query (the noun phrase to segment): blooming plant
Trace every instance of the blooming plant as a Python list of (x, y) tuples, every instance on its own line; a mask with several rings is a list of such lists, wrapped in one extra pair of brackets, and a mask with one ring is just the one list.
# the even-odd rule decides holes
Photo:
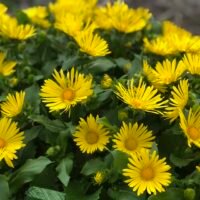
[(46, 6), (37, 6), (24, 9), (10, 15), (9, 7), (0, 3), (0, 143), (0, 200), (65, 200), (102, 200), (200, 200), (200, 195), (200, 36), (193, 34), (169, 21), (157, 22), (147, 8), (131, 8), (124, 1), (119, 0), (103, 5), (98, 4), (97, 0), (54, 0)]

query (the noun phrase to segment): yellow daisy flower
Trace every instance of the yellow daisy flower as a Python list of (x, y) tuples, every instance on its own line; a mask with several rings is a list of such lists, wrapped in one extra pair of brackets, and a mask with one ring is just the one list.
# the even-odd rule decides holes
[(83, 29), (84, 22), (83, 20), (83, 16), (75, 15), (71, 13), (66, 13), (62, 15), (61, 15), (56, 21), (54, 25), (56, 29), (60, 30), (69, 35), (74, 37), (75, 36)]
[(93, 13), (93, 9), (94, 10), (97, 3), (97, 0), (89, 0), (91, 1), (85, 0), (75, 0), (77, 1), (71, 0), (58, 0), (54, 3), (50, 3), (49, 6), (50, 11), (54, 14), (55, 18), (57, 19), (62, 15), (65, 13), (70, 13), (74, 15), (81, 16), (79, 15), (84, 15), (84, 18), (87, 19), (91, 17)]
[(76, 41), (80, 47), (80, 51), (84, 52), (92, 56), (96, 57), (100, 56), (104, 56), (111, 53), (108, 48), (108, 43), (97, 34), (93, 33), (93, 29), (86, 29), (79, 32), (79, 33), (75, 38)]
[(109, 141), (109, 133), (103, 126), (103, 125), (98, 122), (99, 117), (98, 116), (95, 118), (90, 114), (87, 118), (86, 122), (85, 120), (81, 118), (79, 124), (75, 133), (73, 136), (75, 137), (74, 140), (75, 141), (77, 146), (79, 146), (80, 149), (82, 153), (92, 154), (93, 153), (98, 150), (101, 151), (103, 151), (106, 147), (106, 145)]
[(1, 17), (0, 20), (1, 25), (0, 26), (0, 35), (13, 39), (21, 40), (25, 40), (35, 35), (35, 29), (32, 25), (28, 24), (24, 25), (22, 24), (20, 25), (18, 24), (16, 19), (11, 17), (7, 15), (5, 15)]
[[(128, 6), (125, 2), (121, 1), (116, 1), (112, 6), (109, 2), (106, 6), (106, 10), (100, 10), (103, 11), (98, 14), (97, 23), (100, 22), (99, 24), (100, 26), (103, 24), (105, 28), (105, 24), (107, 20), (109, 21), (108, 26), (108, 28), (114, 28), (119, 31), (122, 32), (126, 33), (130, 33), (138, 31), (144, 28), (147, 24), (151, 16), (148, 9), (140, 8), (136, 9), (130, 8)], [(98, 19), (102, 16), (102, 20)], [(103, 23), (102, 21), (104, 18), (105, 22)], [(106, 15), (108, 16), (106, 20)]]
[(14, 67), (16, 66), (17, 62), (13, 61), (5, 61), (6, 55), (5, 53), (1, 52), (0, 53), (0, 74), (2, 74), (4, 76), (8, 76), (12, 74), (12, 72), (13, 74), (15, 70)]
[(0, 15), (4, 14), (7, 10), (7, 8), (4, 4), (0, 3)]
[(167, 117), (165, 118), (170, 119), (170, 122), (172, 122), (179, 117), (180, 110), (183, 110), (186, 104), (187, 104), (188, 98), (188, 89), (189, 87), (188, 80), (181, 80), (178, 86), (178, 87), (173, 86), (171, 94), (172, 96), (172, 98), (170, 98), (170, 106), (165, 108), (164, 117)]
[(155, 54), (165, 56), (173, 54), (177, 53), (176, 52), (176, 48), (175, 50), (171, 44), (170, 46), (170, 43), (162, 36), (157, 36), (159, 37), (154, 38), (156, 39), (150, 40), (146, 38), (143, 39), (144, 43), (145, 51), (154, 53)]
[(48, 13), (46, 7), (44, 6), (37, 6), (35, 7), (31, 7), (23, 10), (23, 11), (33, 23), (41, 26), (45, 28), (48, 28), (50, 26), (50, 22), (46, 19), (48, 17)]
[(16, 154), (16, 151), (20, 149), (26, 145), (23, 142), (24, 137), (24, 133), (19, 131), (19, 130), (17, 127), (17, 123), (11, 121), (11, 119), (5, 118), (1, 118), (0, 121), (0, 161), (2, 161), (4, 159), (6, 163), (9, 167), (14, 167), (12, 160), (13, 162), (13, 160), (18, 158)]
[(189, 72), (194, 75), (195, 74), (200, 75), (200, 54), (193, 54), (187, 53), (189, 54), (184, 55), (183, 59), (182, 59), (184, 64)]
[(200, 51), (200, 37), (198, 36), (194, 36), (189, 32), (184, 29), (177, 26), (171, 22), (167, 21), (166, 20), (163, 24), (163, 35), (161, 35), (152, 40), (144, 39), (144, 45), (146, 50), (153, 53), (160, 55), (167, 56), (165, 55), (175, 54), (181, 52), (199, 53)]
[(112, 24), (111, 19), (108, 12), (107, 7), (97, 7), (94, 12), (94, 21), (98, 26), (99, 27), (106, 30), (112, 29)]
[(184, 112), (180, 112), (180, 126), (188, 140), (188, 145), (190, 148), (192, 143), (196, 145), (198, 147), (200, 147), (200, 107), (197, 107), (199, 108), (194, 111), (191, 109), (190, 108), (189, 113), (188, 115), (186, 120), (186, 118), (183, 113)]
[[(144, 72), (147, 76), (148, 80), (156, 87), (156, 85), (161, 85), (161, 86), (170, 84), (178, 80), (183, 73), (186, 69), (186, 68), (182, 61), (177, 62), (175, 58), (171, 61), (167, 59), (162, 62), (157, 62), (155, 69), (151, 68), (146, 61), (145, 63), (144, 61), (144, 67), (143, 65), (144, 71)], [(151, 74), (150, 75), (150, 76), (147, 75)], [(148, 73), (145, 73), (146, 72)]]
[(77, 104), (85, 102), (85, 101), (88, 97), (92, 95), (93, 92), (92, 87), (92, 77), (90, 76), (84, 76), (86, 75), (80, 73), (76, 70), (73, 68), (65, 75), (62, 69), (59, 72), (55, 70), (54, 71), (53, 78), (54, 76), (55, 81), (50, 79), (46, 80), (45, 81), (44, 85), (41, 87), (41, 91), (40, 95), (42, 98), (42, 100), (50, 110), (50, 112), (55, 111), (63, 110), (64, 108), (64, 111), (68, 111)]
[(97, 185), (101, 185), (103, 182), (105, 178), (105, 173), (101, 171), (97, 171), (93, 178), (95, 184)]
[(21, 92), (17, 92), (13, 95), (14, 94), (8, 94), (7, 98), (6, 96), (6, 101), (2, 103), (1, 104), (1, 114), (2, 112), (3, 116), (8, 117), (14, 117), (20, 114), (22, 111), (24, 103), (25, 93), (24, 91), (19, 91)]
[(144, 148), (151, 148), (153, 143), (153, 141), (152, 140), (156, 138), (152, 135), (152, 131), (150, 131), (146, 128), (148, 127), (143, 125), (144, 124), (138, 125), (138, 123), (132, 124), (131, 123), (127, 124), (124, 121), (123, 124), (119, 131), (120, 132), (115, 135), (114, 136), (113, 142), (115, 143), (113, 147), (118, 150), (126, 153), (130, 155), (135, 154), (133, 153), (138, 153)]
[(124, 182), (128, 183), (129, 187), (133, 188), (133, 191), (137, 191), (138, 196), (142, 194), (146, 191), (150, 194), (153, 193), (155, 196), (158, 190), (158, 192), (163, 192), (165, 191), (164, 186), (168, 186), (170, 184), (171, 180), (171, 173), (167, 171), (171, 170), (170, 169), (170, 166), (166, 164), (165, 159), (166, 158), (159, 159), (159, 157), (156, 153), (156, 151), (154, 151), (151, 155), (149, 150), (145, 150), (143, 149), (140, 154), (135, 154), (131, 155), (131, 158), (129, 158), (129, 162), (127, 168), (123, 170), (123, 175), (129, 178)]
[(158, 109), (165, 107), (165, 105), (167, 102), (168, 101), (164, 101), (160, 94), (158, 94), (158, 90), (153, 87), (154, 86), (146, 86), (146, 85), (141, 78), (139, 81), (139, 83), (137, 87), (136, 87), (134, 83), (134, 79), (132, 79), (128, 81), (128, 88), (125, 88), (120, 82), (116, 87), (117, 91), (115, 92), (118, 97), (124, 102), (130, 106), (131, 108), (141, 110), (148, 112), (155, 113), (161, 113)]

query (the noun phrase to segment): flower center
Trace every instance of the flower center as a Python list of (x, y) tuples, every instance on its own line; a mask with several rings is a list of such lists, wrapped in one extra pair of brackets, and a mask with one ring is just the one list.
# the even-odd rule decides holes
[(63, 95), (63, 99), (65, 100), (72, 101), (73, 100), (75, 96), (75, 92), (72, 90), (68, 88), (64, 90)]
[(141, 101), (134, 99), (132, 101), (132, 106), (136, 108), (141, 108)]
[(94, 144), (97, 143), (98, 139), (99, 139), (99, 135), (95, 132), (94, 131), (90, 131), (86, 134), (86, 138), (85, 136), (87, 142), (90, 144)]
[(146, 167), (148, 168), (144, 168), (141, 172), (141, 176), (144, 180), (148, 181), (153, 179), (154, 177), (154, 172), (152, 168), (150, 167)]
[(200, 138), (200, 130), (199, 130), (195, 127), (189, 127), (188, 130), (188, 135), (189, 135), (191, 139), (196, 140)]
[(6, 141), (4, 139), (0, 138), (0, 148), (4, 148), (6, 145)]
[(131, 151), (132, 151), (136, 149), (138, 145), (137, 141), (133, 138), (129, 138), (125, 140), (125, 148)]

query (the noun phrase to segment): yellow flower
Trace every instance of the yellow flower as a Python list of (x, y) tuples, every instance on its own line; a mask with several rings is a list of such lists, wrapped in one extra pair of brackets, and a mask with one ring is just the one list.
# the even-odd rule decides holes
[(61, 68), (60, 72), (54, 70), (53, 78), (54, 76), (55, 81), (50, 79), (46, 80), (45, 81), (44, 85), (42, 86), (40, 95), (42, 98), (42, 100), (50, 110), (50, 112), (55, 111), (63, 110), (64, 108), (64, 111), (68, 111), (73, 107), (79, 103), (83, 103), (88, 97), (92, 95), (93, 92), (92, 87), (92, 77), (90, 76), (84, 76), (86, 75), (80, 73), (73, 68), (65, 75), (62, 69)]
[(23, 10), (23, 11), (33, 23), (41, 26), (45, 28), (48, 28), (50, 26), (50, 22), (46, 19), (48, 17), (48, 13), (46, 7), (42, 6), (38, 6), (36, 7), (31, 7)]
[(142, 110), (147, 112), (156, 113), (161, 113), (158, 109), (165, 107), (165, 103), (166, 105), (167, 101), (163, 101), (163, 100), (160, 94), (158, 94), (158, 91), (152, 86), (146, 86), (146, 84), (140, 79), (137, 88), (134, 84), (134, 79), (132, 79), (128, 81), (128, 88), (125, 88), (120, 82), (116, 87), (117, 91), (115, 92), (118, 97), (132, 108), (135, 109)]
[(49, 6), (50, 11), (54, 14), (55, 18), (58, 19), (59, 17), (65, 13), (70, 13), (78, 16), (83, 15), (85, 20), (86, 19), (91, 18), (92, 14), (97, 2), (97, 0), (89, 0), (91, 1), (85, 0), (75, 0), (77, 1), (71, 0), (58, 0), (54, 3), (50, 3)]
[(138, 123), (130, 124), (132, 123), (126, 124), (124, 121), (123, 124), (119, 131), (120, 132), (115, 135), (114, 136), (113, 142), (115, 143), (113, 147), (118, 150), (126, 153), (130, 155), (135, 154), (133, 153), (138, 153), (144, 148), (151, 148), (153, 143), (153, 141), (152, 140), (156, 138), (152, 135), (152, 131), (150, 131), (146, 128), (148, 127), (143, 125), (144, 124), (138, 125)]
[(165, 159), (166, 158), (159, 159), (159, 157), (156, 153), (155, 150), (151, 155), (149, 151), (150, 150), (145, 150), (143, 149), (140, 154), (135, 154), (131, 155), (131, 158), (129, 158), (129, 162), (127, 168), (123, 170), (123, 175), (129, 178), (124, 182), (128, 183), (129, 187), (133, 188), (133, 191), (137, 191), (138, 196), (142, 194), (146, 191), (150, 194), (153, 193), (155, 196), (158, 190), (158, 192), (163, 192), (165, 191), (164, 186), (168, 186), (170, 184), (171, 180), (171, 173), (167, 171), (171, 170), (170, 169), (170, 166), (166, 164)]
[(196, 168), (198, 171), (199, 173), (200, 171), (200, 166), (196, 166)]
[(170, 122), (172, 122), (179, 117), (180, 110), (183, 110), (186, 104), (187, 104), (188, 98), (188, 89), (189, 87), (188, 80), (181, 80), (178, 86), (178, 87), (173, 86), (171, 94), (173, 98), (170, 98), (170, 106), (165, 108), (164, 117), (167, 117), (165, 118), (170, 119)]
[(82, 16), (75, 15), (71, 13), (66, 13), (62, 15), (56, 20), (56, 21), (54, 26), (59, 30), (60, 30), (69, 35), (74, 37), (75, 36), (80, 32), (83, 28), (84, 23), (83, 18)]
[(14, 67), (16, 66), (17, 62), (13, 61), (5, 61), (6, 55), (5, 53), (1, 52), (0, 53), (0, 74), (4, 75), (2, 76), (8, 76), (15, 72)]
[(104, 75), (101, 81), (101, 86), (106, 89), (106, 88), (110, 88), (112, 86), (112, 82), (113, 82), (111, 77), (107, 74), (104, 74)]
[(146, 38), (144, 39), (144, 43), (146, 50), (156, 54), (166, 56), (164, 55), (174, 54), (182, 52), (200, 53), (200, 37), (198, 36), (194, 36), (189, 32), (177, 26), (171, 22), (167, 21), (166, 20), (163, 24), (163, 35), (161, 35), (154, 39), (150, 41)]
[(0, 3), (0, 15), (4, 14), (7, 10), (7, 8), (4, 4)]
[(186, 69), (186, 68), (182, 61), (180, 61), (177, 63), (176, 59), (174, 59), (171, 61), (167, 59), (162, 62), (163, 63), (157, 62), (155, 69), (151, 68), (145, 60), (143, 68), (144, 70), (144, 72), (150, 82), (157, 88), (162, 88), (166, 86), (164, 85), (168, 85), (178, 80), (183, 73)]
[(189, 111), (189, 115), (188, 113), (187, 120), (186, 118), (183, 113), (184, 112), (180, 112), (180, 126), (188, 140), (188, 144), (190, 148), (192, 143), (196, 145), (198, 147), (200, 147), (200, 107), (198, 107), (194, 112), (191, 108)]
[(109, 135), (108, 137), (109, 132), (103, 127), (103, 125), (98, 122), (99, 117), (98, 116), (95, 118), (90, 114), (87, 118), (86, 122), (85, 120), (81, 118), (79, 124), (76, 131), (74, 135), (74, 142), (75, 140), (77, 147), (78, 145), (82, 153), (92, 154), (93, 153), (98, 150), (101, 151), (103, 151), (106, 147), (106, 145), (109, 141)]
[(1, 162), (3, 158), (9, 167), (14, 167), (12, 160), (13, 162), (13, 160), (18, 158), (16, 154), (16, 151), (20, 149), (26, 145), (23, 142), (24, 137), (24, 133), (19, 131), (19, 130), (17, 127), (17, 123), (11, 121), (11, 119), (3, 118), (1, 118), (0, 121), (0, 160)]
[(195, 74), (200, 75), (200, 54), (193, 54), (187, 53), (189, 54), (184, 55), (183, 59), (182, 59), (184, 64), (189, 72), (194, 75)]
[(95, 183), (95, 184), (100, 185), (103, 183), (105, 177), (105, 173), (100, 171), (97, 171), (93, 178), (93, 179)]
[(4, 15), (4, 16), (0, 18), (0, 35), (13, 39), (21, 40), (25, 40), (35, 35), (35, 28), (31, 25), (28, 24), (24, 25), (20, 25), (18, 24), (16, 19), (11, 17), (7, 15)]
[(21, 92), (16, 92), (15, 95), (9, 94), (8, 95), (5, 102), (1, 103), (1, 111), (3, 115), (3, 116), (8, 117), (14, 117), (20, 114), (23, 108), (24, 103), (25, 93), (24, 91), (19, 91)]
[(84, 29), (86, 30), (81, 31), (75, 38), (76, 41), (80, 47), (80, 51), (84, 52), (90, 55), (95, 57), (100, 56), (104, 56), (111, 53), (108, 48), (108, 46), (107, 42), (103, 39), (97, 34), (93, 33), (93, 30), (89, 29)]
[(142, 29), (146, 26), (148, 21), (151, 16), (148, 9), (140, 8), (137, 9), (129, 8), (127, 4), (122, 1), (116, 1), (112, 6), (109, 2), (106, 6), (106, 8), (101, 8), (96, 12), (100, 11), (96, 16), (96, 21), (100, 27), (104, 28), (114, 28), (119, 31), (122, 32), (126, 33), (130, 33), (138, 31)]
[(148, 40), (147, 38), (144, 38), (144, 46), (146, 51), (151, 52), (155, 54), (161, 55), (164, 56), (172, 54), (175, 54), (176, 52), (176, 51), (173, 47), (164, 37), (159, 36), (157, 37), (156, 38), (152, 40)]
[(107, 29), (106, 30), (112, 29), (112, 25), (111, 18), (109, 15), (107, 8), (108, 7), (97, 7), (95, 10), (94, 21), (98, 26), (99, 27), (103, 29)]

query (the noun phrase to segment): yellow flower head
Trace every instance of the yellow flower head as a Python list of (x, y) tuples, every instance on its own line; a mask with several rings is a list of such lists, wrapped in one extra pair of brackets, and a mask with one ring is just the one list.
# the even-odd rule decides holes
[(107, 8), (108, 7), (98, 7), (95, 9), (95, 13), (94, 11), (95, 15), (94, 20), (95, 22), (98, 26), (99, 27), (106, 30), (112, 29), (112, 25), (111, 18), (109, 15)]
[(161, 35), (154, 39), (150, 41), (149, 40), (145, 38), (144, 41), (145, 48), (146, 50), (156, 54), (166, 56), (164, 55), (175, 54), (181, 52), (187, 52), (196, 53), (200, 52), (200, 37), (198, 36), (194, 36), (189, 32), (177, 26), (171, 22), (167, 21), (166, 20), (163, 24), (163, 35)]
[(145, 150), (143, 149), (140, 154), (135, 154), (131, 155), (131, 158), (129, 158), (129, 162), (127, 168), (123, 170), (123, 175), (129, 178), (124, 182), (128, 183), (129, 187), (133, 188), (133, 191), (137, 191), (138, 196), (142, 194), (146, 191), (150, 194), (153, 193), (155, 196), (158, 190), (158, 192), (163, 192), (165, 191), (164, 186), (168, 186), (170, 184), (171, 180), (171, 173), (167, 171), (171, 170), (170, 169), (170, 166), (166, 164), (165, 159), (166, 158), (160, 159), (159, 160), (159, 156), (156, 154), (155, 150), (151, 155), (149, 150)]
[(148, 40), (147, 38), (144, 38), (144, 46), (146, 51), (151, 52), (155, 54), (164, 56), (172, 54), (175, 54), (176, 52), (176, 48), (175, 50), (171, 44), (170, 46), (170, 44), (164, 37), (160, 36), (156, 37), (156, 38), (152, 40)]
[(40, 95), (42, 98), (42, 100), (50, 110), (50, 112), (55, 111), (63, 110), (68, 111), (73, 107), (79, 103), (85, 102), (85, 101), (88, 97), (92, 95), (93, 92), (92, 87), (92, 77), (90, 76), (86, 76), (73, 68), (65, 75), (62, 69), (59, 72), (55, 70), (53, 76), (55, 80), (47, 79), (41, 89), (41, 91)]
[(33, 23), (41, 26), (45, 28), (48, 28), (50, 26), (50, 22), (46, 19), (48, 17), (48, 13), (46, 7), (42, 6), (36, 6), (38, 7), (33, 7), (25, 9), (23, 11)]
[(23, 108), (24, 103), (25, 93), (26, 92), (22, 91), (20, 92), (16, 92), (15, 95), (9, 94), (8, 95), (5, 102), (1, 103), (1, 111), (3, 115), (3, 116), (8, 117), (14, 117), (20, 114)]
[(188, 98), (188, 92), (189, 87), (188, 80), (181, 80), (178, 86), (178, 87), (173, 86), (171, 94), (172, 96), (172, 98), (170, 98), (170, 106), (165, 108), (164, 117), (171, 120), (169, 121), (172, 122), (179, 117), (180, 110), (183, 110), (186, 104), (187, 104)]
[(24, 137), (24, 133), (19, 131), (19, 130), (17, 127), (17, 123), (11, 121), (11, 119), (5, 118), (1, 118), (0, 121), (0, 160), (1, 162), (3, 158), (9, 167), (14, 167), (12, 160), (13, 162), (13, 160), (18, 158), (16, 154), (16, 151), (20, 149), (26, 145), (23, 142)]
[(194, 75), (195, 74), (200, 75), (200, 54), (193, 54), (189, 53), (185, 55), (184, 54), (183, 60), (182, 58), (184, 64), (189, 72)]
[(144, 72), (148, 79), (153, 85), (159, 89), (159, 86), (161, 89), (163, 85), (164, 86), (172, 83), (178, 80), (183, 73), (186, 69), (186, 68), (182, 61), (180, 61), (177, 63), (176, 59), (175, 59), (171, 61), (167, 59), (162, 62), (163, 63), (157, 62), (155, 69), (154, 69), (149, 66), (147, 62), (144, 62), (144, 67), (143, 65)]
[(199, 109), (194, 110), (194, 112), (191, 108), (187, 117), (187, 119), (181, 111), (180, 114), (180, 126), (188, 140), (188, 144), (190, 148), (192, 143), (196, 145), (198, 147), (200, 147), (200, 107), (197, 108)]
[(104, 75), (101, 81), (101, 86), (106, 89), (106, 88), (110, 88), (112, 84), (112, 82), (113, 82), (111, 77), (107, 74), (104, 74)]
[(96, 5), (97, 1), (98, 0), (89, 0), (91, 1), (85, 0), (75, 0), (77, 1), (71, 0), (58, 0), (54, 3), (50, 3), (49, 6), (50, 10), (54, 15), (57, 20), (61, 15), (62, 15), (65, 13), (70, 13), (78, 16), (83, 15), (85, 20), (91, 17), (93, 13), (93, 11)]
[(66, 13), (62, 15), (56, 20), (56, 21), (54, 26), (59, 30), (60, 30), (69, 35), (74, 37), (75, 36), (80, 32), (83, 28), (84, 23), (83, 18), (82, 16), (75, 15), (71, 13)]
[(4, 4), (0, 3), (0, 15), (4, 14), (7, 10), (7, 8)]
[(100, 185), (102, 184), (105, 178), (105, 173), (101, 171), (97, 171), (93, 178), (95, 184)]
[(161, 96), (156, 89), (152, 86), (146, 86), (146, 85), (141, 78), (139, 81), (139, 83), (137, 87), (136, 87), (134, 83), (134, 79), (132, 79), (128, 81), (128, 88), (125, 88), (120, 82), (116, 87), (117, 91), (115, 92), (118, 97), (132, 108), (135, 109), (142, 110), (147, 112), (156, 113), (160, 113), (160, 111), (158, 109), (165, 107), (165, 105), (167, 102), (168, 101), (164, 101)]
[(116, 1), (112, 6), (109, 2), (108, 5), (107, 3), (106, 10), (102, 9), (100, 13), (97, 16), (97, 23), (99, 22), (100, 26), (105, 24), (99, 19), (102, 15), (103, 16), (102, 21), (103, 19), (106, 21), (105, 17), (108, 16), (108, 24), (107, 24), (109, 29), (111, 27), (121, 32), (128, 33), (139, 31), (145, 27), (148, 21), (151, 16), (148, 9), (141, 8), (135, 9), (129, 8), (127, 4), (126, 4), (122, 1)]
[(8, 76), (15, 72), (14, 67), (16, 66), (17, 62), (13, 61), (5, 61), (6, 55), (5, 53), (1, 52), (0, 53), (0, 74), (4, 75), (2, 76)]
[(108, 48), (108, 45), (106, 41), (97, 34), (96, 34), (92, 32), (94, 31), (89, 28), (80, 32), (75, 38), (75, 39), (78, 44), (80, 48), (80, 51), (84, 52), (92, 56), (96, 57), (100, 56), (104, 56), (111, 53)]
[(25, 40), (35, 35), (35, 28), (31, 25), (28, 24), (24, 25), (20, 25), (18, 24), (16, 19), (11, 17), (7, 15), (5, 15), (0, 18), (0, 35), (13, 39), (21, 40)]
[(196, 168), (198, 171), (199, 173), (200, 171), (200, 166), (196, 166)]
[(106, 147), (106, 145), (109, 141), (109, 133), (103, 126), (103, 125), (98, 122), (99, 117), (97, 116), (96, 118), (94, 117), (90, 114), (87, 118), (86, 122), (85, 120), (81, 118), (79, 124), (76, 131), (74, 135), (74, 142), (75, 140), (77, 147), (78, 145), (82, 153), (92, 154), (93, 153), (98, 150), (101, 151), (103, 151)]
[(114, 137), (113, 142), (115, 143), (113, 147), (118, 150), (126, 153), (130, 155), (135, 154), (133, 153), (138, 153), (144, 148), (151, 148), (153, 143), (152, 139), (156, 138), (152, 135), (152, 131), (148, 131), (147, 126), (142, 125), (144, 124), (138, 125), (138, 123), (132, 124), (131, 123), (127, 124), (123, 122), (123, 126), (120, 129), (119, 133), (117, 133)]

